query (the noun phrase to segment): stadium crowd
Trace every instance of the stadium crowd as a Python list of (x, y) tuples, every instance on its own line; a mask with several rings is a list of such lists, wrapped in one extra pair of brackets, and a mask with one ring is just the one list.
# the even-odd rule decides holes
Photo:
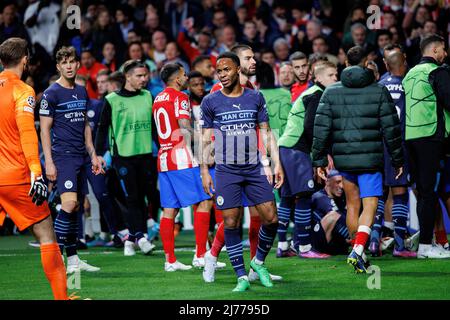
[[(213, 283), (215, 270), (226, 266), (217, 260), (224, 245), (239, 281), (234, 291), (247, 291), (250, 282), (259, 278), (266, 288), (283, 277), (268, 272), (264, 261), (277, 236), (276, 256), (321, 259), (337, 254), (348, 254), (347, 262), (358, 272), (365, 273), (369, 264), (364, 248), (375, 258), (392, 245), (392, 255), (401, 258), (450, 258), (450, 251), (443, 215), (450, 212), (450, 153), (447, 142), (450, 129), (450, 71), (447, 54), (450, 39), (450, 2), (437, 0), (320, 1), (244, 0), (132, 0), (126, 1), (26, 0), (2, 2), (0, 9), (0, 58), (6, 79), (15, 79), (9, 71), (22, 63), (21, 57), (14, 58), (14, 48), (26, 47), (25, 61), (20, 73), (24, 82), (35, 91), (27, 102), (34, 110), (42, 170), (31, 171), (33, 203), (47, 199), (60, 252), (67, 257), (66, 272), (101, 270), (78, 258), (76, 251), (95, 246), (123, 248), (125, 256), (134, 256), (138, 247), (145, 255), (153, 252), (155, 240), (161, 239), (165, 255), (164, 271), (189, 270), (192, 266), (203, 268), (203, 280)], [(183, 225), (178, 216), (180, 208), (193, 206), (196, 250), (191, 265), (182, 264), (175, 256), (175, 238)], [(90, 209), (87, 180), (101, 211), (101, 234), (94, 235), (83, 226)], [(242, 255), (242, 207), (249, 207), (250, 218), (248, 234), (251, 260), (248, 277)], [(0, 203), (0, 223), (7, 213), (21, 231), (39, 221), (14, 220), (20, 212)], [(409, 190), (416, 196), (419, 231), (409, 227)], [(34, 229), (42, 253), (57, 250), (48, 244)], [(235, 150), (227, 147), (231, 135), (239, 144), (239, 134), (249, 138)], [(0, 201), (4, 201), (1, 188), (18, 182), (0, 177)], [(368, 5), (378, 6), (380, 13), (373, 22)], [(64, 298), (63, 287), (51, 284), (56, 297)], [(81, 14), (79, 20), (73, 17), (72, 5), (78, 6)], [(0, 136), (3, 147), (8, 143)]]

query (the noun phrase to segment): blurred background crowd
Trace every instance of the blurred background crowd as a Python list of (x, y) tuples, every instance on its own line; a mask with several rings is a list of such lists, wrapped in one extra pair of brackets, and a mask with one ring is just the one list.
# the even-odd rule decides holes
[[(365, 1), (343, 0), (133, 0), (37, 0), (3, 0), (0, 5), (0, 43), (11, 37), (21, 37), (29, 40), (31, 57), (26, 81), (35, 89), (38, 99), (56, 73), (54, 54), (62, 45), (73, 45), (81, 57), (82, 67), (79, 72), (88, 78), (87, 88), (90, 98), (98, 99), (103, 93), (98, 92), (96, 75), (102, 68), (111, 72), (118, 71), (127, 59), (140, 59), (146, 62), (152, 73), (148, 87), (154, 96), (164, 89), (158, 74), (164, 63), (179, 61), (187, 71), (194, 69), (202, 73), (207, 83), (214, 82), (215, 58), (238, 43), (244, 43), (252, 47), (258, 59), (270, 64), (274, 70), (276, 84), (289, 88), (296, 80), (288, 66), (283, 70), (283, 64), (293, 52), (300, 51), (308, 56), (320, 54), (337, 64), (339, 72), (344, 68), (345, 52), (354, 45), (359, 45), (366, 49), (370, 60), (374, 61), (381, 75), (387, 70), (383, 61), (383, 48), (389, 44), (400, 44), (406, 54), (409, 67), (414, 66), (420, 59), (420, 39), (426, 34), (437, 33), (449, 40), (450, 22), (450, 8), (448, 0), (378, 0)], [(366, 13), (368, 5), (377, 5), (381, 9), (378, 29), (368, 28), (368, 19), (373, 13)], [(80, 8), (79, 28), (72, 28), (75, 19), (71, 11), (66, 9), (75, 4)], [(207, 55), (210, 59), (202, 59), (201, 55)]]

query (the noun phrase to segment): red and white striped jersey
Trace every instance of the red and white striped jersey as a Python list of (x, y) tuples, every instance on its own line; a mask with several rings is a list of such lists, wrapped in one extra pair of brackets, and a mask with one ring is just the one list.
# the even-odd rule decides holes
[(153, 116), (155, 120), (160, 146), (158, 154), (158, 161), (157, 166), (159, 172), (163, 172), (190, 168), (198, 166), (193, 157), (190, 145), (190, 141), (185, 142), (178, 121), (180, 119), (191, 119), (191, 110), (188, 96), (184, 93), (169, 87), (156, 96), (153, 106)]

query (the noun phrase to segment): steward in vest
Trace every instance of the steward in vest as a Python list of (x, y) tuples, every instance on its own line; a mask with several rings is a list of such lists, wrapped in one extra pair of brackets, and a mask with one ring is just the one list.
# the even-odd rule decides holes
[(118, 176), (126, 198), (128, 210), (125, 217), (130, 233), (124, 247), (124, 256), (130, 256), (135, 254), (134, 247), (136, 243), (144, 254), (149, 254), (155, 246), (148, 241), (144, 235), (146, 231), (146, 221), (148, 217), (145, 196), (149, 201), (151, 190), (156, 190), (156, 186), (152, 186), (152, 175), (156, 172), (151, 172), (152, 162), (152, 97), (149, 91), (144, 89), (149, 79), (149, 70), (145, 64), (137, 60), (130, 60), (124, 64), (124, 72), (126, 80), (124, 87), (119, 91), (110, 93), (106, 97), (99, 125), (96, 141), (96, 146), (101, 154), (105, 153), (105, 143), (108, 138), (114, 167)]
[(277, 257), (287, 257), (294, 254), (286, 239), (286, 232), (289, 224), (291, 209), (295, 209), (295, 217), (294, 221), (295, 231), (294, 247), (300, 257), (307, 258), (325, 258), (330, 255), (317, 252), (313, 246), (311, 224), (312, 213), (311, 209), (312, 195), (315, 190), (312, 164), (310, 155), (312, 143), (315, 114), (324, 89), (337, 81), (337, 70), (335, 65), (327, 61), (322, 61), (315, 64), (313, 71), (316, 79), (315, 84), (301, 94), (294, 104), (289, 114), (285, 131), (278, 141), (281, 162), (285, 173), (285, 182), (281, 188), (281, 201), (278, 210), (279, 225), (278, 230), (279, 241), (277, 253)]
[(416, 183), (418, 193), (417, 210), (420, 228), (419, 248), (417, 258), (450, 258), (450, 252), (432, 245), (433, 231), (437, 214), (439, 214), (437, 186), (439, 182), (440, 161), (444, 159), (445, 151), (445, 145), (450, 129), (450, 74), (447, 68), (441, 65), (447, 55), (444, 39), (437, 35), (430, 35), (422, 39), (420, 44), (422, 55), (421, 62), (409, 71), (402, 82), (404, 87), (406, 100), (405, 111), (406, 119), (405, 126), (405, 137), (410, 158), (412, 178)]

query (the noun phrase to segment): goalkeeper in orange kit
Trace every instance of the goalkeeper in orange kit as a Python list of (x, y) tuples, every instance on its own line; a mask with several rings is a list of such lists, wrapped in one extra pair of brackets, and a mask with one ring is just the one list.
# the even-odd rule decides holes
[(0, 210), (0, 225), (2, 225), (7, 212), (20, 231), (29, 228), (33, 234), (40, 243), (41, 259), (44, 271), (53, 291), (54, 298), (58, 300), (68, 299), (66, 273), (54, 232), (52, 220), (48, 206), (43, 204), (47, 197), (47, 187), (43, 180), (38, 151), (38, 140), (34, 125), (35, 92), (32, 88), (20, 80), (23, 73), (27, 69), (28, 55), (27, 42), (19, 38), (11, 38), (0, 44), (0, 60), (5, 70), (0, 73)]

